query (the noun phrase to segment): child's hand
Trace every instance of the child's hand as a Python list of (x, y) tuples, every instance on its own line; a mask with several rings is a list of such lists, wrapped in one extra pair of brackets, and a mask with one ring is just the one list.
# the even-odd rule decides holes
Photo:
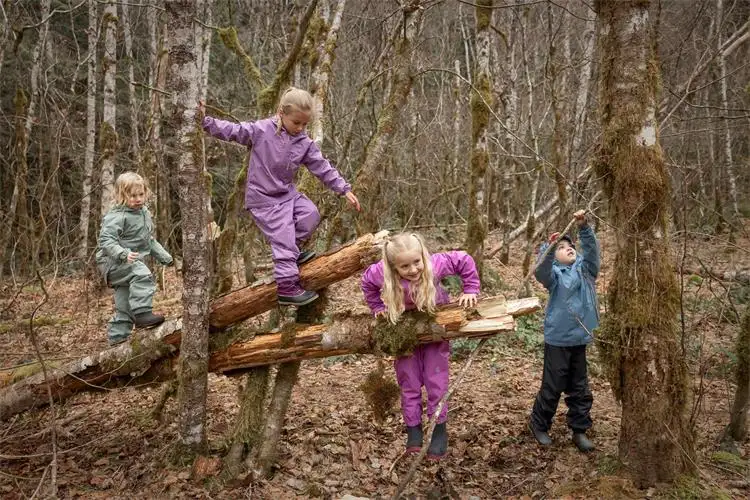
[(474, 307), (477, 302), (477, 294), (467, 294), (465, 293), (460, 296), (458, 301), (460, 306), (465, 307)]
[(576, 224), (580, 227), (586, 224), (587, 223), (586, 212), (586, 211), (582, 209), (575, 212), (573, 215), (576, 220)]
[(381, 311), (380, 311), (376, 313), (375, 314), (375, 318), (385, 318), (387, 313), (386, 312), (385, 310)]
[(132, 263), (139, 258), (139, 253), (130, 251), (127, 256), (127, 261), (128, 263)]
[(361, 211), (361, 208), (360, 203), (358, 199), (354, 194), (353, 192), (349, 191), (345, 194), (345, 196), (350, 205), (352, 205), (357, 211)]
[(205, 116), (205, 103), (203, 100), (199, 100), (198, 103), (198, 107), (197, 111), (199, 116), (199, 118), (202, 122), (202, 120)]
[(548, 243), (551, 245), (555, 244), (560, 234), (559, 232), (553, 232), (555, 233), (551, 233), (548, 238)]

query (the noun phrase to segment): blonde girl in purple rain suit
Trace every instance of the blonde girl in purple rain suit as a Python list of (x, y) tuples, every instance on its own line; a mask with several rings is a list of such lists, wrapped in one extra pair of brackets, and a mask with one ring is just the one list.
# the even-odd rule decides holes
[[(446, 290), (439, 283), (445, 276), (458, 275), (463, 283), (463, 292), (458, 301), (463, 306), (475, 306), (480, 287), (480, 281), (473, 258), (463, 251), (453, 251), (430, 255), (419, 235), (411, 233), (400, 233), (384, 245), (382, 260), (366, 269), (362, 279), (362, 289), (367, 303), (376, 316), (384, 316), (395, 325), (405, 310), (415, 309), (434, 314), (437, 305), (448, 303), (450, 299)], [(427, 391), (427, 415), (430, 419), (449, 385), (450, 346), (448, 341), (417, 345), (412, 355), (397, 358), (394, 363), (401, 394), (402, 413), (407, 429), (406, 452), (418, 452), (422, 445), (422, 385)], [(446, 429), (447, 405), (444, 405), (433, 433), (428, 451), (428, 458), (441, 459), (447, 452), (447, 433)]]
[[(324, 157), (315, 142), (306, 135), (305, 128), (313, 116), (314, 104), (312, 96), (305, 90), (290, 87), (282, 95), (276, 116), (257, 121), (236, 123), (205, 116), (202, 122), (203, 129), (212, 136), (222, 140), (240, 143), (251, 149), (247, 175), (245, 206), (270, 244), (274, 263), (274, 277), (277, 283), (279, 303), (283, 305), (305, 305), (318, 298), (317, 292), (304, 290), (300, 284), (298, 266), (314, 257), (314, 252), (300, 252), (299, 246), (309, 238), (320, 222), (320, 214), (312, 201), (297, 191), (294, 182), (295, 173), (302, 164), (332, 191), (343, 196), (359, 211), (360, 205), (350, 186)], [(200, 113), (205, 114), (204, 103), (200, 102)]]

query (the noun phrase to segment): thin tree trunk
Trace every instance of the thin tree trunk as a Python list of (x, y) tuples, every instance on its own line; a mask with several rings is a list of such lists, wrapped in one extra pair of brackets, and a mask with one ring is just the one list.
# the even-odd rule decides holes
[(401, 126), (401, 111), (405, 108), (413, 82), (413, 52), (416, 38), (422, 28), (423, 8), (403, 7), (403, 33), (395, 45), (393, 76), (391, 80), (391, 89), (379, 114), (376, 131), (365, 149), (363, 162), (354, 184), (363, 209), (355, 222), (358, 234), (375, 231), (379, 225), (378, 215), (379, 211), (378, 201), (381, 193), (380, 187), (381, 179), (379, 174), (391, 145)]
[[(49, 27), (48, 20), (51, 0), (43, 0), (41, 4), (40, 15), (43, 22), (39, 28), (39, 34), (32, 53), (30, 81), (30, 96), (26, 94), (21, 88), (17, 89), (14, 105), (17, 118), (12, 160), (15, 165), (14, 185), (7, 218), (10, 224), (11, 230), (5, 230), (0, 238), (0, 269), (7, 260), (10, 264), (14, 251), (9, 257), (5, 254), (10, 239), (14, 234), (18, 236), (20, 241), (14, 250), (24, 255), (33, 255), (30, 246), (30, 240), (34, 232), (35, 222), (29, 217), (26, 196), (28, 181), (28, 171), (27, 154), (33, 125), (36, 120), (36, 108), (39, 97), (39, 82), (42, 60), (42, 50), (45, 44)], [(27, 261), (23, 258), (21, 271), (26, 272)], [(14, 223), (18, 230), (13, 232)]]
[(727, 116), (729, 115), (727, 74), (726, 63), (726, 57), (721, 49), (722, 45), (722, 36), (721, 29), (724, 24), (724, 15), (723, 0), (717, 0), (716, 29), (717, 53), (717, 61), (719, 72), (721, 103), (721, 110), (723, 129), (723, 162), (729, 184), (729, 197), (731, 201), (732, 213), (730, 219), (734, 222), (729, 226), (733, 234), (735, 230), (735, 223), (740, 216), (737, 188), (737, 181), (734, 167), (732, 149), (732, 140), (729, 120)]
[(195, 3), (189, 0), (169, 0), (165, 3), (169, 32), (168, 45), (170, 64), (167, 86), (174, 93), (172, 119), (176, 137), (175, 145), (181, 153), (178, 162), (178, 176), (182, 224), (183, 278), (183, 331), (179, 369), (180, 382), (178, 392), (179, 420), (178, 429), (180, 443), (187, 453), (203, 453), (206, 445), (206, 406), (208, 362), (208, 319), (211, 247), (208, 234), (209, 178), (203, 167), (200, 133), (196, 120), (199, 75), (196, 61), (196, 41), (193, 23), (197, 13)]
[(92, 182), (95, 154), (96, 134), (96, 101), (97, 79), (96, 75), (98, 28), (98, 12), (96, 0), (88, 0), (88, 15), (89, 19), (88, 38), (87, 87), (86, 146), (84, 159), (83, 192), (81, 200), (81, 210), (79, 222), (80, 242), (78, 257), (84, 263), (88, 256), (88, 241), (91, 201)]
[(127, 62), (128, 90), (130, 117), (130, 124), (131, 154), (136, 165), (140, 165), (141, 152), (139, 134), (139, 129), (140, 119), (138, 115), (138, 110), (136, 94), (136, 85), (134, 74), (134, 63), (132, 45), (132, 36), (128, 2), (120, 3), (123, 34), (125, 49), (125, 57)]
[(103, 77), (103, 108), (101, 128), (99, 134), (99, 150), (101, 162), (100, 170), (101, 174), (101, 214), (104, 215), (110, 208), (113, 201), (114, 175), (114, 165), (118, 142), (116, 123), (116, 45), (117, 25), (117, 5), (114, 0), (106, 0), (103, 14), (102, 27), (104, 34), (104, 49), (102, 57)]
[(471, 168), (469, 190), (467, 228), (465, 244), (466, 251), (474, 258), (481, 277), (484, 259), (484, 246), (487, 233), (487, 207), (485, 198), (487, 194), (487, 169), (489, 161), (489, 149), (488, 128), (493, 99), (490, 66), (490, 26), (492, 18), (493, 0), (479, 0), (475, 8), (476, 26), (476, 57), (473, 82), (475, 90), (471, 94), (470, 102), (472, 117), (472, 139)]
[(610, 202), (609, 211), (615, 231), (617, 253), (609, 289), (609, 309), (600, 329), (598, 346), (609, 371), (611, 385), (622, 406), (619, 456), (629, 466), (638, 487), (648, 487), (660, 482), (671, 482), (682, 474), (692, 472), (695, 457), (693, 439), (687, 422), (688, 373), (678, 334), (679, 292), (673, 271), (674, 265), (668, 232), (670, 183), (658, 137), (655, 117), (659, 66), (653, 51), (649, 2), (609, 2), (600, 0), (595, 4), (599, 15), (600, 73), (600, 109), (607, 111), (601, 115), (602, 143), (596, 167)]
[(586, 22), (584, 30), (584, 37), (585, 43), (580, 66), (578, 85), (578, 90), (575, 101), (575, 108), (572, 113), (573, 119), (573, 136), (568, 159), (569, 165), (568, 170), (572, 176), (578, 176), (578, 164), (581, 160), (581, 150), (585, 129), (585, 125), (588, 113), (588, 105), (589, 91), (592, 73), (595, 43), (596, 15), (586, 7)]

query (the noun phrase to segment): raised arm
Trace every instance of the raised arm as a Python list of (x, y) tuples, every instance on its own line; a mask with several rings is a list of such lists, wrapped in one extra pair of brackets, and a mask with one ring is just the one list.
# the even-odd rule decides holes
[(583, 253), (583, 260), (582, 264), (585, 272), (589, 273), (592, 277), (597, 278), (600, 267), (600, 252), (599, 243), (595, 235), (593, 228), (590, 225), (586, 224), (580, 227), (579, 232), (579, 236)]
[[(536, 278), (543, 286), (549, 290), (555, 285), (557, 277), (553, 269), (553, 265), (555, 252), (555, 248), (552, 248), (543, 259), (537, 259), (536, 266), (534, 272)], [(539, 252), (540, 258), (549, 246), (548, 242), (540, 247)]]
[(255, 126), (254, 122), (244, 122), (236, 123), (207, 116), (203, 118), (202, 125), (204, 131), (213, 137), (226, 141), (239, 143), (249, 147), (252, 143), (253, 135), (255, 131)]
[(386, 307), (381, 298), (381, 293), (383, 285), (383, 266), (382, 261), (368, 267), (362, 277), (361, 286), (364, 297), (373, 314), (377, 314), (381, 312), (385, 311)]

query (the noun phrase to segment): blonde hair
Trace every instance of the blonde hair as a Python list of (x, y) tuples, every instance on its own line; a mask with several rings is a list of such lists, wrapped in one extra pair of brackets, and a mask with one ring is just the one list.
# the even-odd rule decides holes
[(114, 205), (126, 205), (129, 195), (137, 188), (142, 188), (146, 199), (150, 198), (151, 192), (145, 179), (140, 175), (130, 170), (119, 175), (116, 180), (114, 186)]
[(433, 272), (430, 255), (421, 236), (415, 233), (401, 233), (388, 240), (383, 248), (383, 258), (384, 284), (382, 294), (382, 299), (387, 308), (387, 314), (390, 321), (395, 324), (405, 310), (404, 299), (404, 290), (401, 284), (401, 279), (394, 262), (396, 256), (403, 252), (416, 250), (420, 252), (424, 267), (419, 279), (411, 284), (409, 288), (410, 297), (418, 310), (433, 314), (436, 309), (436, 289), (433, 279)]
[[(313, 119), (315, 114), (315, 102), (312, 96), (308, 91), (294, 87), (290, 87), (285, 90), (281, 97), (277, 111), (278, 115), (285, 114), (289, 114), (295, 111), (298, 111), (310, 114), (310, 118)], [(276, 131), (277, 135), (281, 132), (282, 124), (280, 119)]]

